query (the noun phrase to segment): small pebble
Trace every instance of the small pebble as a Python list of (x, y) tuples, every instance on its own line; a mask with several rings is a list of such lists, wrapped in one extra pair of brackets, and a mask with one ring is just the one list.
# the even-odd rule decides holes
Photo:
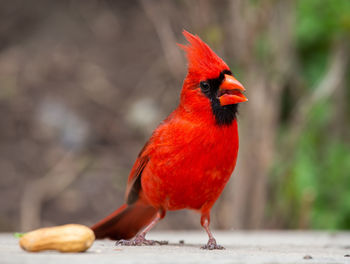
[(350, 254), (346, 254), (346, 255), (343, 256), (345, 257), (350, 257)]
[(161, 240), (163, 241), (156, 241), (157, 244), (162, 245), (167, 245), (170, 243), (167, 241)]
[(183, 245), (185, 243), (184, 240), (180, 240), (179, 243), (179, 244)]
[(302, 258), (305, 259), (312, 259), (314, 258), (310, 255), (306, 255)]

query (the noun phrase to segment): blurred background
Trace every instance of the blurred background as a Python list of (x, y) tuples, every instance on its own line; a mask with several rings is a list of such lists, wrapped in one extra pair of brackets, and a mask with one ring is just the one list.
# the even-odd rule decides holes
[[(186, 43), (181, 33), (183, 29), (199, 35), (229, 64), (235, 75), (246, 87), (249, 102), (241, 105), (239, 114), (240, 150), (237, 168), (212, 212), (212, 227), (219, 229), (350, 229), (350, 72), (349, 68), (350, 38), (350, 0), (309, 0), (155, 1), (99, 1), (95, 0), (29, 1), (12, 0), (0, 2), (0, 231), (25, 231), (43, 226), (73, 223), (91, 225), (116, 209), (123, 203), (126, 180), (134, 160), (153, 130), (177, 105), (186, 67), (185, 56), (175, 43)], [(200, 229), (199, 216), (194, 211), (169, 212), (157, 229)]]

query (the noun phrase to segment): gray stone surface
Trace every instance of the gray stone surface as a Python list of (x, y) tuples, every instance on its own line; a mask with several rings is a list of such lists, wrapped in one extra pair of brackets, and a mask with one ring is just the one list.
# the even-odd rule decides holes
[[(97, 240), (87, 252), (74, 254), (53, 252), (27, 253), (18, 246), (18, 239), (11, 234), (0, 234), (0, 263), (31, 263), (35, 264), (58, 263), (85, 263), (161, 263), (279, 263), (350, 263), (350, 233), (339, 232), (335, 233), (317, 232), (279, 232), (275, 231), (253, 232), (214, 232), (219, 243), (226, 247), (226, 250), (216, 251), (209, 251), (201, 250), (200, 246), (206, 242), (207, 238), (205, 232), (195, 232), (185, 231), (181, 232), (152, 232), (148, 238), (162, 240), (168, 240), (170, 244), (165, 246), (115, 247), (113, 241), (107, 240)], [(179, 244), (179, 240), (184, 240), (184, 245)]]

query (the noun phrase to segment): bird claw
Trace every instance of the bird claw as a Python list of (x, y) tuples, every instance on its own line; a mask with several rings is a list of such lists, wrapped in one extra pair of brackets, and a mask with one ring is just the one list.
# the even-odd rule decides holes
[(123, 239), (116, 241), (116, 246), (120, 246), (118, 245), (125, 246), (135, 246), (150, 245), (148, 246), (155, 245), (167, 245), (169, 241), (146, 240), (144, 236), (139, 235), (134, 238), (129, 240), (125, 240)]
[(209, 239), (207, 244), (201, 247), (201, 249), (210, 250), (215, 250), (213, 249), (222, 250), (226, 249), (222, 246), (217, 244), (215, 239)]

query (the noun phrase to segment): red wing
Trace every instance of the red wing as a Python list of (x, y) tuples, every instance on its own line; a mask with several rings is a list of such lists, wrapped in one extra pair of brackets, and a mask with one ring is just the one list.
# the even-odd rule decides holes
[(141, 151), (131, 170), (128, 180), (126, 195), (126, 202), (127, 204), (131, 204), (137, 201), (138, 200), (140, 191), (142, 187), (141, 184), (141, 179), (142, 173), (147, 164), (149, 160), (149, 156), (145, 155), (144, 155), (149, 144), (149, 142), (147, 142)]

